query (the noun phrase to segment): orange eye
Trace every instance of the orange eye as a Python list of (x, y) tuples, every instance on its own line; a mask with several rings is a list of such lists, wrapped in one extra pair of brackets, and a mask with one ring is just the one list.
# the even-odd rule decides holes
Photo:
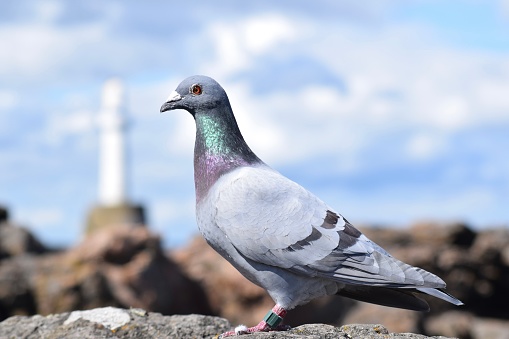
[(190, 87), (192, 88), (190, 89), (192, 94), (197, 95), (201, 95), (202, 93), (202, 89), (200, 85), (196, 84)]

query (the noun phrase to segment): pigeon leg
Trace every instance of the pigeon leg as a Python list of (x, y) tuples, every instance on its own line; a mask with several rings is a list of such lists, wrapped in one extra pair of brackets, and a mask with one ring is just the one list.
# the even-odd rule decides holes
[(242, 325), (236, 327), (234, 331), (225, 332), (218, 338), (224, 338), (239, 335), (252, 333), (257, 332), (280, 331), (285, 331), (291, 328), (289, 326), (280, 324), (287, 312), (284, 308), (276, 304), (267, 314), (261, 322), (257, 325), (253, 327), (248, 328)]

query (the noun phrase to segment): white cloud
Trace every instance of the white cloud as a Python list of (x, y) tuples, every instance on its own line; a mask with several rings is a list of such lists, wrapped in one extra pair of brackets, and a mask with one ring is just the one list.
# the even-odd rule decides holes
[[(495, 78), (488, 76), (483, 77), (479, 79), (476, 88), (476, 92), (477, 106), (484, 108), (483, 117), (490, 120), (502, 120), (509, 121), (509, 102), (508, 98), (509, 88), (509, 70), (504, 71), (506, 72), (501, 71), (499, 76)], [(509, 67), (509, 61), (504, 63), (507, 69)]]
[(462, 129), (461, 128), (469, 123), (468, 119), (469, 117), (469, 108), (465, 97), (456, 96), (456, 97), (445, 98), (439, 105), (436, 112), (433, 112), (430, 116), (434, 121), (437, 127), (452, 130)]
[[(449, 192), (445, 189), (438, 189), (434, 187), (421, 187), (417, 186), (409, 186), (398, 195), (388, 196), (385, 192), (379, 193), (373, 192), (369, 195), (360, 197), (353, 193), (350, 200), (345, 200), (345, 217), (354, 223), (372, 223), (377, 224), (384, 223), (391, 226), (404, 225), (417, 220), (430, 220), (465, 221), (475, 223), (474, 227), (485, 226), (489, 223), (500, 223), (504, 221), (499, 216), (485, 215), (482, 211), (490, 211), (497, 200), (496, 195), (491, 191), (483, 187), (466, 187), (457, 192)], [(362, 204), (354, 203), (362, 200)]]
[(19, 94), (12, 90), (0, 90), (0, 110), (7, 110), (11, 109), (17, 105), (19, 101)]
[[(157, 190), (160, 182), (172, 188), (185, 180), (192, 195), (192, 155), (194, 139), (193, 120), (185, 111), (158, 115), (160, 104), (184, 77), (194, 72), (212, 75), (226, 88), (244, 136), (257, 154), (274, 167), (298, 165), (305, 173), (322, 172), (327, 175), (373, 173), (394, 159), (397, 165), (433, 161), (445, 152), (452, 157), (466, 156), (468, 149), (456, 155), (454, 138), (465, 131), (482, 132), (478, 129), (509, 123), (509, 103), (506, 99), (509, 88), (509, 59), (504, 51), (495, 53), (477, 49), (459, 49), (445, 41), (440, 27), (384, 17), (384, 12), (395, 3), (378, 5), (347, 4), (345, 20), (339, 20), (333, 15), (309, 15), (308, 10), (296, 6), (290, 11), (274, 11), (279, 7), (259, 7), (256, 14), (231, 8), (230, 14), (219, 17), (202, 16), (199, 22), (185, 13), (173, 27), (152, 11), (143, 12), (131, 3), (91, 4), (92, 10), (77, 19), (66, 17), (59, 2), (52, 2), (49, 6), (36, 4), (35, 19), (12, 20), (0, 25), (0, 80), (0, 109), (15, 110), (29, 99), (38, 101), (36, 119), (11, 114), (0, 116), (2, 130), (23, 129), (21, 133), (10, 132), (8, 142), (15, 147), (23, 145), (24, 160), (5, 160), (4, 169), (18, 168), (21, 163), (26, 172), (46, 161), (51, 163), (45, 173), (58, 169), (66, 159), (49, 159), (32, 137), (36, 135), (51, 143), (56, 157), (61, 146), (74, 146), (78, 143), (63, 143), (72, 136), (89, 141), (97, 137), (92, 133), (95, 111), (99, 106), (100, 81), (111, 75), (125, 76), (128, 92), (128, 107), (134, 123), (131, 137), (135, 172), (149, 184), (141, 190), (157, 204), (149, 207), (159, 228), (178, 220), (193, 220), (193, 201), (182, 201), (181, 192)], [(408, 190), (399, 196), (390, 189), (370, 200), (360, 195), (359, 215), (372, 211), (382, 202), (383, 207), (375, 222), (401, 210), (401, 196), (408, 197)], [(496, 171), (491, 163), (493, 148), (477, 144), (484, 157), (477, 157), (483, 177), (509, 184), (502, 170)], [(472, 192), (469, 199), (455, 205), (456, 211), (475, 205), (476, 198), (488, 203), (492, 192), (465, 188), (455, 193)], [(34, 172), (21, 179), (19, 185), (35, 185), (52, 179), (58, 187), (68, 173), (57, 180)], [(425, 205), (434, 207), (435, 196), (408, 206), (407, 218), (417, 215)], [(295, 78), (303, 82), (285, 86), (271, 86), (278, 78)], [(453, 204), (454, 194), (449, 192), (449, 199), (436, 214), (445, 216), (447, 204)], [(40, 220), (58, 221), (58, 214), (42, 213)], [(252, 70), (265, 69), (264, 80)], [(447, 164), (439, 165), (441, 175), (447, 174)], [(452, 158), (460, 166), (469, 159)], [(307, 160), (327, 158), (327, 166), (320, 162)], [(78, 148), (73, 155), (80, 159), (83, 154)], [(401, 142), (397, 151), (392, 148), (396, 142)], [(316, 192), (324, 187), (309, 187)], [(161, 13), (167, 7), (159, 3)], [(12, 154), (23, 153), (13, 148)], [(467, 179), (471, 170), (462, 174)], [(161, 81), (161, 74), (170, 77)], [(96, 170), (92, 164), (90, 175)], [(339, 79), (337, 84), (328, 79)]]
[(351, 96), (347, 96), (339, 91), (337, 88), (324, 85), (311, 85), (313, 86), (308, 86), (300, 93), (298, 93), (299, 98), (295, 98), (301, 102), (302, 102), (302, 110), (315, 113), (315, 119), (325, 119), (337, 116), (343, 116), (351, 113)]
[(91, 131), (96, 127), (97, 113), (86, 111), (78, 111), (67, 114), (63, 113), (55, 113), (50, 116), (46, 130), (45, 137), (50, 144), (60, 143), (65, 137), (72, 136), (80, 136)]
[(246, 18), (229, 23), (215, 22), (205, 29), (207, 35), (213, 42), (213, 46), (215, 53), (214, 60), (204, 67), (207, 73), (213, 73), (221, 77), (226, 77), (227, 75), (247, 69), (252, 66), (255, 57), (271, 52), (282, 47), (280, 46), (295, 40), (296, 30), (299, 26), (285, 17), (278, 14), (266, 14)]
[[(246, 135), (263, 135), (263, 126), (277, 126), (276, 131), (280, 136), (273, 142), (286, 151), (277, 154), (276, 148), (262, 145), (265, 140), (258, 141), (254, 136), (253, 143), (258, 144), (279, 162), (308, 158), (320, 153), (341, 157), (350, 152), (354, 153), (377, 144), (380, 136), (393, 134), (398, 131), (428, 129), (433, 132), (429, 135), (417, 135), (409, 142), (407, 150), (420, 160), (430, 160), (438, 153), (443, 152), (449, 138), (462, 129), (470, 128), (475, 124), (490, 124), (509, 121), (509, 101), (505, 100), (509, 71), (505, 57), (453, 49), (441, 43), (439, 38), (422, 26), (394, 24), (379, 29), (367, 38), (350, 26), (325, 22), (314, 22), (315, 33), (322, 31), (335, 31), (334, 37), (315, 34), (303, 34), (287, 42), (289, 49), (320, 61), (345, 81), (346, 94), (327, 84), (307, 87), (303, 90), (274, 89), (268, 94), (256, 96), (255, 92), (242, 95), (239, 105), (251, 108), (245, 113), (256, 117), (256, 125), (250, 122)], [(498, 69), (498, 81), (494, 80), (487, 68)], [(290, 26), (296, 26), (292, 19), (286, 18)], [(306, 46), (305, 51), (299, 46)], [(268, 129), (270, 136), (273, 129)]]
[(41, 232), (56, 228), (58, 224), (62, 222), (64, 215), (63, 211), (57, 208), (51, 207), (39, 207), (35, 208), (30, 208), (14, 209), (14, 216), (12, 219), (17, 221), (33, 230)]
[(194, 218), (195, 204), (194, 199), (187, 200), (179, 199), (161, 199), (151, 205), (151, 212), (158, 225), (160, 230), (163, 230), (173, 224), (179, 219), (186, 218)]
[(44, 82), (44, 77), (49, 77), (54, 72), (61, 73), (63, 66), (67, 66), (73, 62), (74, 52), (79, 49), (80, 45), (89, 44), (101, 40), (104, 36), (104, 32), (101, 26), (93, 24), (62, 29), (45, 23), (34, 22), (22, 25), (14, 24), (0, 26), (0, 39), (3, 43), (4, 48), (0, 49), (0, 76), (15, 79), (25, 78), (26, 83), (35, 80)]
[(239, 41), (242, 41), (245, 45), (246, 50), (254, 54), (261, 54), (266, 53), (276, 46), (277, 44), (293, 40), (295, 32), (294, 29), (296, 26), (288, 20), (278, 14), (269, 14), (258, 17), (251, 18), (241, 25), (239, 37)]
[[(167, 144), (165, 148), (169, 150), (172, 154), (180, 156), (191, 154), (194, 150), (194, 143), (195, 133), (194, 119), (190, 115), (190, 114), (184, 111), (179, 111), (169, 113), (177, 115), (172, 120), (173, 128), (166, 133)], [(162, 123), (168, 123), (168, 119), (161, 119)]]
[(420, 133), (412, 136), (408, 142), (406, 146), (406, 150), (409, 156), (414, 159), (424, 161), (432, 159), (438, 155), (446, 151), (446, 146), (443, 139), (440, 135), (427, 133)]
[[(406, 140), (401, 146), (402, 152), (398, 154), (387, 148), (387, 152), (405, 165), (409, 161), (426, 162), (435, 160), (443, 154), (453, 154), (455, 145), (451, 141), (456, 135), (479, 124), (492, 124), (508, 120), (509, 104), (504, 97), (509, 71), (508, 63), (503, 55), (456, 49), (442, 42), (434, 29), (420, 25), (404, 23), (385, 23), (373, 28), (360, 28), (354, 24), (315, 20), (280, 15), (274, 24), (279, 21), (292, 32), (280, 29), (283, 33), (278, 39), (249, 42), (248, 36), (255, 36), (259, 19), (267, 16), (257, 14), (240, 20), (217, 22), (204, 29), (204, 36), (212, 39), (214, 55), (204, 54), (202, 59), (203, 69), (220, 81), (227, 91), (241, 129), (248, 143), (261, 158), (276, 168), (295, 163), (302, 163), (311, 158), (326, 156), (328, 161), (326, 169), (323, 164), (310, 162), (309, 167), (331, 174), (345, 174), (360, 173), (368, 168), (372, 171), (388, 162), (377, 161), (377, 156), (383, 158), (386, 154), (378, 153), (371, 159), (359, 159), (368, 150), (388, 146), (387, 139)], [(253, 78), (242, 74), (260, 64), (275, 59), (284, 60), (291, 55), (323, 65), (334, 76), (343, 80), (345, 91), (325, 81), (309, 84), (297, 84), (291, 88), (272, 87), (270, 77), (265, 80), (267, 91), (257, 91)], [(450, 194), (448, 202), (456, 208), (454, 213), (439, 209), (434, 213), (434, 198), (416, 199), (415, 204), (408, 204), (408, 213), (401, 218), (410, 218), (424, 214), (450, 216), (468, 208), (478, 199), (485, 203), (494, 196), (486, 190), (471, 190), (468, 199), (455, 202), (454, 194)], [(191, 152), (194, 139), (194, 127), (191, 119), (184, 113), (173, 119), (169, 140), (172, 154), (183, 156)], [(377, 221), (388, 217), (401, 202), (397, 194), (383, 191), (373, 202), (360, 198), (365, 203), (357, 215), (362, 214), (386, 198), (385, 215), (376, 216)], [(284, 77), (289, 74), (275, 72), (274, 76)], [(181, 79), (176, 79), (169, 90), (173, 89)], [(259, 38), (264, 38), (264, 30), (260, 28)], [(320, 32), (335, 32), (329, 36)], [(408, 191), (400, 196), (408, 196)], [(497, 70), (490, 73), (487, 69)]]
[(35, 17), (39, 20), (43, 22), (51, 23), (62, 14), (63, 9), (61, 3), (57, 1), (46, 1), (42, 2), (36, 2), (33, 4), (35, 9)]
[(499, 0), (499, 6), (501, 10), (501, 12), (504, 16), (506, 20), (509, 20), (509, 0)]
[(11, 132), (10, 127), (10, 120), (14, 118), (15, 114), (6, 112), (11, 110), (17, 106), (20, 99), (18, 93), (14, 91), (10, 90), (0, 90), (0, 134), (7, 135)]

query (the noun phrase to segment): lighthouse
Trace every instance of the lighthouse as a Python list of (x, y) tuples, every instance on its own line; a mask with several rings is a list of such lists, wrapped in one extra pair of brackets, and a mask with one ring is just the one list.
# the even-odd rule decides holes
[(128, 194), (128, 171), (129, 165), (127, 157), (128, 152), (127, 143), (128, 121), (124, 86), (121, 80), (117, 78), (113, 78), (106, 81), (103, 86), (101, 102), (101, 107), (97, 116), (97, 125), (99, 133), (98, 154), (98, 202), (91, 210), (88, 216), (86, 231), (87, 235), (99, 229), (112, 227), (139, 226), (145, 224), (144, 211), (143, 206), (131, 203)]
[(98, 123), (100, 131), (99, 154), (99, 204), (106, 206), (114, 206), (123, 204), (127, 202), (126, 161), (125, 157), (126, 153), (125, 138), (127, 130), (127, 123), (124, 106), (125, 98), (124, 88), (120, 79), (115, 78), (105, 81), (102, 96), (102, 106), (99, 114)]

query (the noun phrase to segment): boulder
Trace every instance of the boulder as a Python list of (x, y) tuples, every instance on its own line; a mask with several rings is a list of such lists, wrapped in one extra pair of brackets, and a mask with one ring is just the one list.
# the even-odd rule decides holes
[(0, 260), (7, 258), (28, 254), (41, 254), (49, 252), (51, 250), (46, 247), (29, 231), (25, 228), (13, 224), (6, 221), (0, 221)]
[[(14, 316), (0, 323), (0, 337), (24, 339), (53, 338), (77, 338), (81, 339), (96, 338), (134, 338), (138, 339), (151, 338), (167, 339), (216, 338), (220, 334), (231, 329), (230, 323), (224, 318), (192, 314), (188, 315), (182, 315), (164, 316), (158, 313), (147, 312), (142, 309), (122, 309), (109, 307), (95, 309), (84, 312), (80, 311), (46, 316)], [(375, 339), (402, 338), (423, 339), (430, 338), (423, 335), (408, 333), (390, 333), (383, 325), (373, 325), (355, 324), (338, 327), (321, 324), (308, 324), (283, 332), (257, 333), (245, 336), (246, 339), (299, 339), (354, 338)], [(433, 337), (445, 339), (445, 337)]]
[(9, 213), (7, 208), (1, 205), (0, 206), (0, 224), (8, 221), (9, 217)]
[[(250, 283), (225, 260), (209, 247), (201, 237), (197, 237), (184, 247), (164, 254), (158, 237), (145, 227), (119, 227), (92, 233), (76, 246), (66, 251), (37, 251), (38, 246), (20, 246), (26, 250), (5, 250), (13, 244), (5, 239), (16, 239), (0, 236), (0, 252), (5, 254), (0, 261), (0, 320), (15, 315), (48, 314), (90, 309), (107, 306), (140, 308), (166, 315), (193, 313), (222, 316), (235, 325), (242, 323), (251, 326), (259, 322), (274, 303), (264, 290)], [(461, 223), (440, 224), (420, 223), (406, 229), (376, 228), (361, 228), (369, 237), (383, 246), (396, 257), (413, 265), (419, 266), (440, 276), (447, 282), (447, 290), (467, 304), (461, 308), (435, 298), (425, 297), (431, 307), (431, 312), (423, 313), (384, 307), (334, 296), (315, 300), (288, 313), (285, 322), (293, 327), (308, 323), (325, 323), (336, 327), (346, 323), (380, 323), (391, 333), (409, 332), (465, 338), (497, 338), (498, 333), (509, 333), (507, 326), (509, 297), (509, 228), (503, 228), (475, 231)], [(0, 231), (21, 232), (16, 227), (6, 222), (0, 223)]]
[[(463, 223), (419, 223), (404, 229), (363, 227), (362, 231), (370, 238), (384, 247), (396, 257), (410, 264), (421, 267), (442, 277), (447, 284), (447, 291), (462, 300), (467, 305), (458, 307), (433, 297), (423, 296), (430, 304), (431, 312), (427, 313), (390, 308), (351, 300), (335, 296), (316, 300), (289, 312), (285, 320), (289, 325), (296, 326), (307, 322), (325, 323), (337, 326), (346, 323), (382, 323), (389, 331), (423, 333), (429, 335), (448, 335), (463, 338), (484, 338), (480, 333), (487, 328), (484, 319), (498, 319), (502, 322), (509, 317), (507, 305), (509, 304), (509, 230), (504, 228), (475, 231)], [(203, 287), (214, 313), (229, 320), (234, 324), (256, 324), (272, 306), (273, 302), (264, 290), (248, 282), (225, 260), (209, 247), (201, 237), (196, 237), (188, 245), (169, 254), (191, 279), (198, 281)], [(451, 323), (465, 324), (467, 317), (472, 317), (470, 324), (478, 324), (474, 327), (459, 326), (446, 326)], [(443, 314), (446, 319), (454, 319), (438, 324)], [(450, 312), (458, 312), (453, 318)], [(447, 331), (441, 332), (446, 327)]]
[(131, 228), (121, 228), (98, 231), (83, 240), (81, 244), (67, 251), (38, 256), (34, 255), (25, 255), (4, 259), (0, 266), (0, 320), (15, 314), (46, 314), (93, 308), (104, 306), (133, 307), (140, 307), (167, 314), (188, 313), (195, 312), (211, 314), (204, 292), (198, 284), (187, 277), (175, 263), (165, 256), (161, 248), (159, 237), (150, 233), (148, 229), (143, 227)]

